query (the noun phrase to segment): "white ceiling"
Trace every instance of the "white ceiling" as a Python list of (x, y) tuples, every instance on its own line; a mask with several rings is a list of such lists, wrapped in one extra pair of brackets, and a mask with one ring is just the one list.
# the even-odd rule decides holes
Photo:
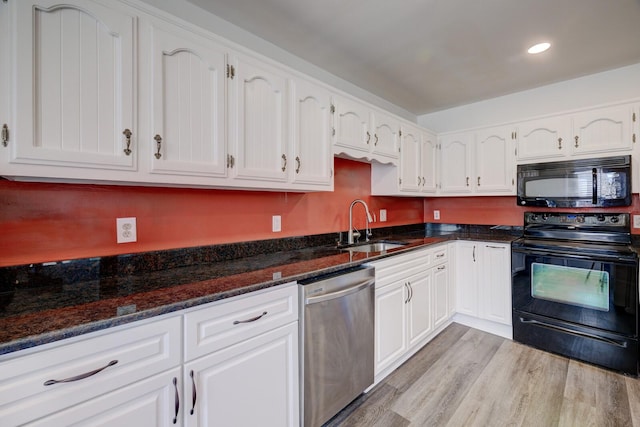
[[(238, 26), (336, 75), (417, 115), (423, 114), (640, 62), (640, 0), (188, 0), (193, 3)], [(535, 56), (525, 54), (528, 46), (541, 41), (551, 41), (552, 47), (548, 52)]]

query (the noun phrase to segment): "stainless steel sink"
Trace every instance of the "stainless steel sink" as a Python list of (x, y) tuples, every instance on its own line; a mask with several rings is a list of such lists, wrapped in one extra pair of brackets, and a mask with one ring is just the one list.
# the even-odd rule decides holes
[(341, 249), (345, 251), (356, 252), (384, 252), (388, 250), (393, 249), (399, 248), (407, 245), (407, 243), (395, 242), (374, 242), (370, 243), (362, 244), (346, 248)]

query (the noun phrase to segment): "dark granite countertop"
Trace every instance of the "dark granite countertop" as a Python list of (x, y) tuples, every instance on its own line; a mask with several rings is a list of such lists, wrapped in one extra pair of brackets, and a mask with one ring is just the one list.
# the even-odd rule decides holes
[(503, 242), (511, 242), (521, 234), (515, 227), (417, 225), (374, 230), (378, 239), (400, 240), (408, 244), (400, 248), (389, 250), (384, 253), (362, 253), (337, 250), (334, 243), (337, 233), (324, 235), (241, 243), (64, 261), (0, 268), (0, 355), (78, 335), (164, 314), (258, 290), (337, 271), (418, 248), (455, 239)]

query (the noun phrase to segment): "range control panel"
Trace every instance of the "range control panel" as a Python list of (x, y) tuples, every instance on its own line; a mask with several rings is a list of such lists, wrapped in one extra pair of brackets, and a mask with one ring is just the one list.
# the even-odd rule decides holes
[(524, 216), (525, 226), (536, 224), (543, 224), (563, 226), (571, 225), (580, 226), (595, 226), (620, 227), (622, 228), (629, 227), (629, 213), (574, 213), (552, 212), (526, 212)]

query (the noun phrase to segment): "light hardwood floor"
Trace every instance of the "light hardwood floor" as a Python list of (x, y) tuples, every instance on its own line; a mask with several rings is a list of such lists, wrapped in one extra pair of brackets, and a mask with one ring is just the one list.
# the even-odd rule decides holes
[(324, 427), (478, 426), (581, 426), (629, 426), (640, 427), (640, 380), (531, 348), (515, 342), (454, 323), (368, 393), (359, 398), (328, 422)]

